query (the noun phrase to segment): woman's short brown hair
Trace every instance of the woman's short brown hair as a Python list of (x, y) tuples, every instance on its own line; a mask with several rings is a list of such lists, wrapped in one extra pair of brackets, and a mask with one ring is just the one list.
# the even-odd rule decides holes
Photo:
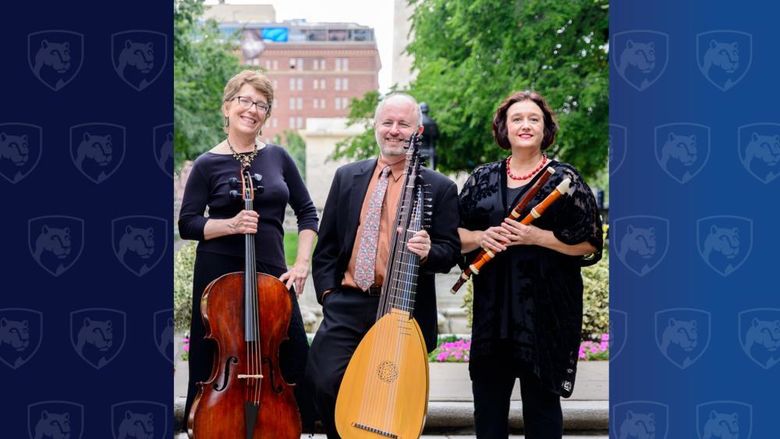
[(525, 91), (515, 92), (505, 99), (498, 108), (494, 116), (492, 126), (494, 139), (499, 146), (504, 149), (512, 149), (508, 136), (506, 121), (508, 109), (514, 104), (521, 101), (530, 100), (537, 104), (543, 112), (544, 122), (544, 135), (541, 146), (541, 150), (544, 150), (554, 143), (558, 127), (554, 114), (543, 96), (536, 92), (527, 90)]
[[(270, 117), (273, 106), (274, 92), (271, 80), (261, 72), (256, 70), (244, 70), (229, 79), (225, 86), (223, 96), (223, 102), (226, 103), (234, 99), (244, 84), (248, 84), (255, 88), (258, 92), (264, 96), (268, 104), (269, 108), (265, 116), (265, 121)], [(227, 132), (227, 127), (224, 127), (224, 131)]]

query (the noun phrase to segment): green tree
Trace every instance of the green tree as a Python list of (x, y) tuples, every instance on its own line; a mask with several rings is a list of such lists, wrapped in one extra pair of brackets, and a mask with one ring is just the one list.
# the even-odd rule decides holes
[(274, 143), (286, 146), (286, 149), (293, 159), (305, 182), (306, 176), (306, 146), (305, 142), (298, 132), (291, 130), (285, 130), (283, 133), (284, 138), (278, 134), (274, 137)]
[(200, 18), (204, 9), (203, 0), (176, 0), (174, 15), (174, 114), (175, 128), (174, 143), (177, 168), (185, 160), (194, 158), (199, 154), (219, 142), (224, 137), (220, 107), (225, 82), (239, 71), (239, 60), (233, 53), (233, 40), (219, 33), (216, 22), (212, 20), (205, 22)]
[(345, 139), (337, 143), (331, 158), (336, 159), (349, 157), (360, 159), (371, 157), (376, 155), (378, 150), (375, 139), (372, 121), (374, 111), (379, 101), (380, 96), (377, 91), (368, 91), (363, 97), (358, 99), (354, 98), (350, 100), (350, 110), (347, 119), (347, 123), (349, 126), (358, 124), (362, 125), (364, 130), (361, 134)]
[[(492, 138), (492, 116), (501, 101), (512, 91), (532, 89), (542, 93), (557, 113), (561, 128), (551, 154), (573, 164), (588, 178), (594, 177), (606, 167), (608, 140), (608, 70), (606, 47), (608, 40), (608, 0), (519, 0), (512, 2), (501, 0), (409, 0), (416, 7), (413, 17), (414, 40), (407, 47), (418, 73), (408, 92), (419, 100), (429, 104), (432, 118), (438, 123), (440, 135), (437, 145), (437, 167), (444, 171), (471, 171), (475, 165), (499, 159), (508, 153), (495, 145)], [(375, 153), (373, 132), (369, 131), (337, 146), (335, 157), (364, 157)], [(372, 93), (352, 102), (349, 122), (359, 123), (371, 117), (376, 98)]]
[(437, 151), (442, 169), (470, 171), (476, 164), (498, 159), (507, 153), (494, 146), (491, 133), (492, 116), (499, 103), (513, 90), (533, 89), (543, 94), (557, 113), (561, 129), (551, 153), (574, 164), (589, 178), (605, 167), (608, 147), (608, 71), (606, 47), (608, 40), (608, 0), (521, 0), (510, 2), (499, 0), (412, 0), (416, 8), (413, 18), (414, 39), (407, 48), (419, 73), (412, 85), (412, 92), (419, 100), (428, 102), (433, 117), (439, 125), (440, 135)]

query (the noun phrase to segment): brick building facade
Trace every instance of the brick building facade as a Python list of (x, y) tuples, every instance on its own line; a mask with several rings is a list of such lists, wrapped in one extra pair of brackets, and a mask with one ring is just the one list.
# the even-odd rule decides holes
[(238, 51), (242, 64), (256, 67), (264, 71), (274, 83), (275, 99), (271, 117), (264, 128), (262, 137), (267, 141), (287, 130), (302, 130), (306, 128), (307, 118), (343, 118), (348, 115), (350, 99), (362, 97), (367, 91), (378, 90), (378, 75), (381, 65), (373, 29), (352, 23), (309, 23), (304, 20), (276, 22), (273, 8), (266, 6), (226, 5), (210, 5), (204, 17), (217, 20), (220, 30), (226, 35), (239, 34), (240, 47)]

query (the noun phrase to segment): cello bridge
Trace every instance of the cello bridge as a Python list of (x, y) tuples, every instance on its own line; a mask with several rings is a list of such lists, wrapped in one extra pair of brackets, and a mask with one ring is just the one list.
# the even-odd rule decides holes
[(262, 379), (263, 377), (263, 375), (259, 374), (238, 374), (237, 377), (239, 379)]

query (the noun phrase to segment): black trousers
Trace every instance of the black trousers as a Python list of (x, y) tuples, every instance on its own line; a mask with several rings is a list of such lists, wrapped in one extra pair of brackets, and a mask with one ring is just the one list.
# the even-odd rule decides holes
[[(206, 287), (213, 280), (224, 274), (244, 270), (244, 258), (208, 253), (200, 253), (196, 255), (194, 270), (193, 290), (192, 319), (190, 329), (189, 376), (184, 423), (185, 428), (191, 407), (197, 392), (196, 383), (208, 381), (212, 370), (216, 346), (213, 341), (204, 340), (205, 330), (200, 309), (200, 300)], [(316, 414), (312, 400), (311, 392), (303, 378), (309, 346), (296, 294), (291, 292), (293, 307), (288, 333), (289, 339), (280, 345), (280, 367), (287, 383), (295, 383), (294, 392), (301, 415), (304, 432), (312, 432)], [(257, 270), (277, 277), (284, 272), (282, 268), (267, 266), (258, 262)]]
[(539, 378), (530, 371), (517, 367), (515, 362), (503, 355), (491, 357), (472, 358), (470, 366), (475, 412), (474, 411), (476, 437), (480, 439), (499, 439), (508, 438), (509, 433), (508, 422), (511, 394), (516, 378), (520, 379), (524, 429), (524, 434), (527, 439), (562, 439), (563, 427), (560, 396), (543, 387)]
[(351, 288), (338, 288), (325, 295), (323, 307), (323, 320), (315, 336), (310, 349), (306, 372), (306, 378), (313, 390), (315, 406), (322, 420), (323, 426), (329, 439), (339, 438), (334, 421), (336, 400), (342, 379), (351, 357), (362, 339), (375, 322), (379, 298)]

